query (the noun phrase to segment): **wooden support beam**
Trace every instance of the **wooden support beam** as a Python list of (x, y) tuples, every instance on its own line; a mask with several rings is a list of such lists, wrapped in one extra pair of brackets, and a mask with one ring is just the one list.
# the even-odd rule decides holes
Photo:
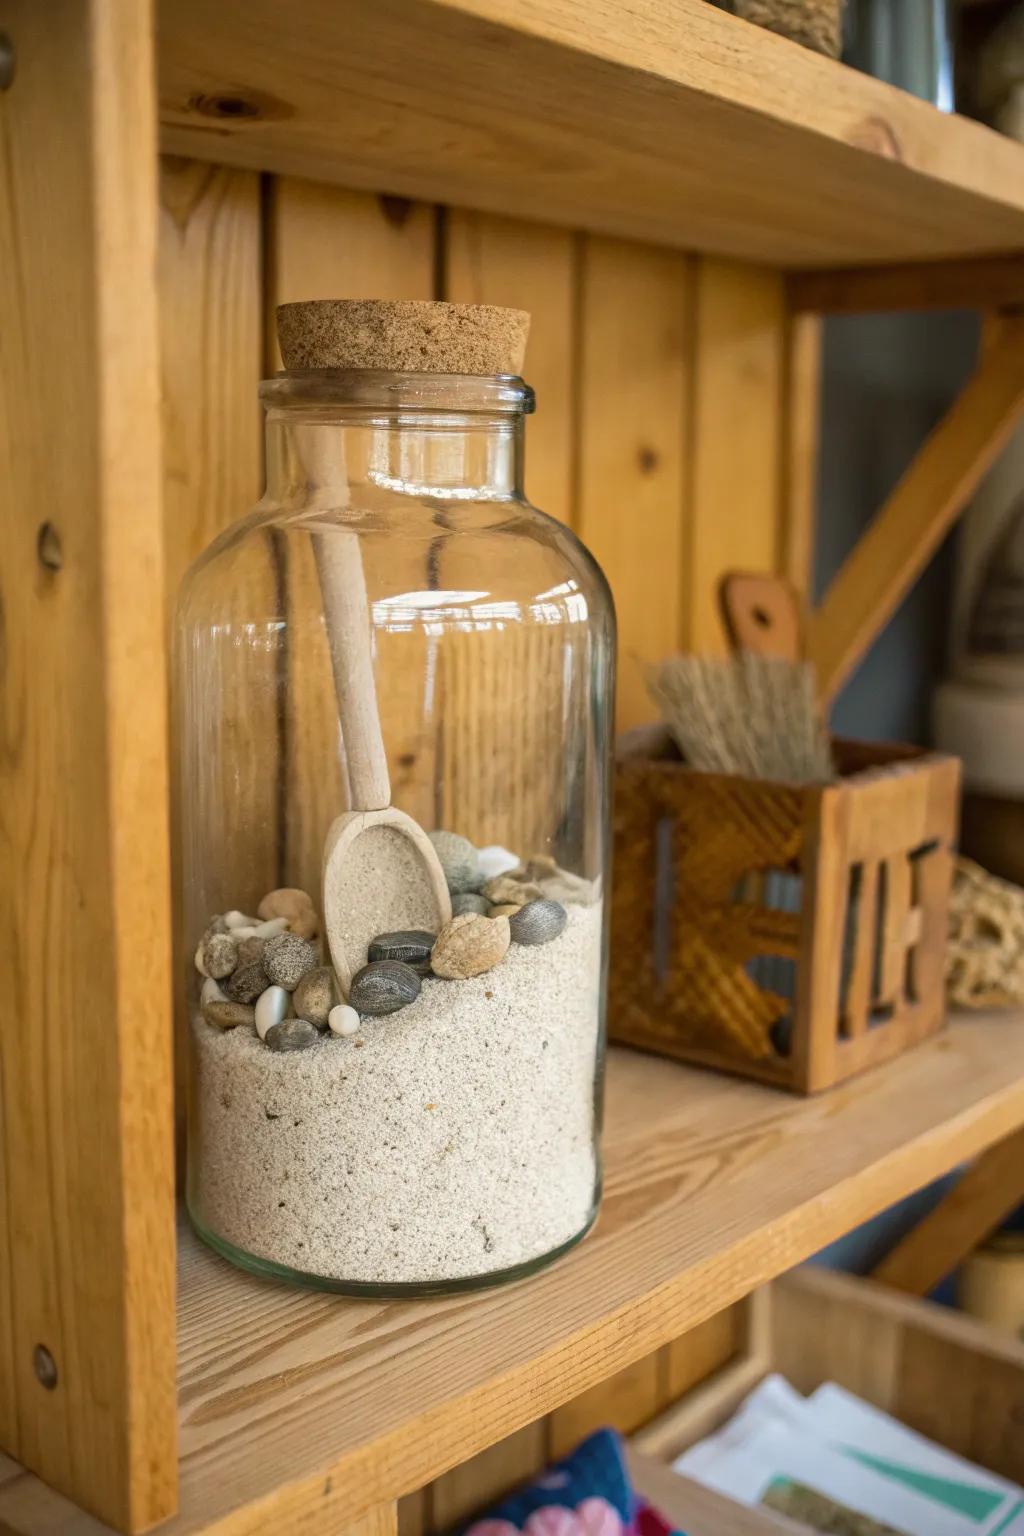
[(821, 695), (826, 701), (836, 693), (899, 603), (973, 493), (1024, 412), (1024, 319), (1008, 318), (1001, 321), (998, 334), (984, 352), (971, 379), (929, 438), (839, 571), (809, 622), (808, 654), (817, 666)]
[(887, 1286), (917, 1295), (926, 1295), (943, 1279), (1024, 1200), (1024, 1128), (988, 1149), (966, 1172), (947, 1196), (907, 1234), (875, 1269), (873, 1277)]
[(964, 308), (1004, 309), (1024, 306), (1024, 252), (1014, 254), (953, 260), (856, 267), (845, 269), (818, 269), (790, 271), (785, 280), (787, 303), (793, 313), (828, 314), (934, 310)]

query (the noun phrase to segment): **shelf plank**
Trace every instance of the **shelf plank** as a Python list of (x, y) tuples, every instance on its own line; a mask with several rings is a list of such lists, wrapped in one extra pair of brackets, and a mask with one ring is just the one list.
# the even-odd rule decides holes
[[(804, 1100), (628, 1051), (610, 1053), (605, 1205), (595, 1234), (557, 1266), (515, 1287), (441, 1301), (374, 1304), (287, 1289), (236, 1273), (183, 1228), (180, 1239), (179, 1384), (181, 1464), (180, 1513), (162, 1529), (171, 1536), (202, 1531), (240, 1536), (274, 1527), (342, 1530), (370, 1507), (410, 1491), (697, 1325), (885, 1207), (1024, 1124), (1024, 1014), (965, 1018), (916, 1051), (816, 1099)], [(0, 1523), (23, 1536), (45, 1529), (19, 1512), (48, 1506), (32, 1478), (0, 1486)], [(97, 1525), (68, 1526), (66, 1536), (96, 1536)]]
[(948, 258), (1024, 250), (1024, 147), (697, 0), (495, 0), (219, 0), (159, 0), (159, 75), (164, 147), (176, 153), (440, 201), (781, 266), (811, 267)]

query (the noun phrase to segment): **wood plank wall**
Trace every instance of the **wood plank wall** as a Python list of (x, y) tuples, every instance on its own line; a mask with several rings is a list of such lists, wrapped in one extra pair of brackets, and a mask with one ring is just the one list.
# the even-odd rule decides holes
[[(811, 321), (790, 329), (779, 275), (737, 264), (463, 210), (434, 208), (400, 199), (170, 160), (163, 167), (160, 271), (166, 479), (166, 558), (169, 599), (187, 563), (256, 498), (262, 472), (257, 380), (278, 365), (272, 307), (284, 301), (329, 296), (431, 298), (517, 305), (534, 315), (526, 372), (539, 397), (527, 438), (527, 491), (538, 505), (573, 526), (601, 561), (615, 593), (621, 641), (617, 724), (624, 729), (652, 718), (642, 667), (677, 648), (717, 650), (724, 645), (714, 601), (716, 578), (729, 567), (783, 569), (802, 587), (810, 567), (817, 339)], [(445, 1529), (604, 1422), (630, 1432), (731, 1357), (741, 1347), (742, 1315), (733, 1309), (449, 1474), (400, 1506), (404, 1536)], [(290, 751), (308, 746), (318, 711), (289, 723)], [(308, 836), (299, 804), (285, 834), (302, 845)]]

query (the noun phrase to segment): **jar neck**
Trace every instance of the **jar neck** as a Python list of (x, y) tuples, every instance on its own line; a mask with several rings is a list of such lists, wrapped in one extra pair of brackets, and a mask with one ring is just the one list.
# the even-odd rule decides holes
[(522, 496), (524, 416), (532, 407), (532, 393), (521, 380), (323, 371), (315, 374), (282, 374), (260, 387), (267, 414), (267, 496), (276, 503), (292, 507), (336, 507), (367, 500), (367, 493), (447, 501), (501, 500)]

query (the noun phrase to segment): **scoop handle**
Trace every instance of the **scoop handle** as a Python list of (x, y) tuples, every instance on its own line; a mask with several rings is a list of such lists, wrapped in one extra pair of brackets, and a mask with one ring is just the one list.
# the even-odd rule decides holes
[(800, 599), (795, 589), (782, 577), (765, 573), (730, 572), (722, 577), (719, 586), (719, 603), (724, 624), (733, 649), (750, 651), (762, 657), (783, 659), (795, 663), (804, 659), (803, 617)]
[(351, 809), (358, 811), (382, 810), (390, 805), (391, 791), (372, 663), (370, 610), (358, 535), (336, 526), (329, 533), (312, 535), (338, 706), (347, 759)]

